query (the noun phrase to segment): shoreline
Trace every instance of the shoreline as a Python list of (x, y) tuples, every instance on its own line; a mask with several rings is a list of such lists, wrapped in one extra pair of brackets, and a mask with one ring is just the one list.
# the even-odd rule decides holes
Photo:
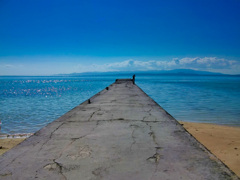
[(16, 146), (16, 145), (20, 143), (32, 135), (34, 134), (32, 133), (27, 133), (25, 134), (1, 134), (0, 137), (0, 156), (4, 153)]
[(240, 177), (240, 137), (240, 127), (231, 126), (225, 125), (221, 125), (206, 123), (187, 122), (183, 121), (177, 121), (191, 134), (202, 144), (213, 154), (218, 158), (233, 171), (236, 175)]
[(22, 134), (18, 133), (20, 134), (2, 134), (0, 135), (0, 139), (17, 138), (27, 138), (34, 134), (35, 133), (20, 133)]
[[(231, 126), (225, 125), (221, 125), (206, 123), (189, 122), (181, 121), (177, 121), (191, 134), (202, 144), (213, 154), (229, 167), (236, 175), (240, 177), (240, 137), (240, 127)], [(27, 136), (19, 136), (19, 134), (14, 135), (5, 135), (0, 137), (0, 157), (4, 153), (23, 141), (27, 138), (33, 134), (27, 134)]]

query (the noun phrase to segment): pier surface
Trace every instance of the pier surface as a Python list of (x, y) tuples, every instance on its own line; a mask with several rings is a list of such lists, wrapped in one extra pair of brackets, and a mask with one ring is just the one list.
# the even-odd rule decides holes
[(104, 90), (92, 97), (90, 101), (86, 101), (40, 130), (17, 146), (6, 153), (0, 158), (0, 179), (54, 179), (73, 180), (77, 179), (86, 180), (97, 180), (101, 179), (108, 180), (176, 180), (180, 179), (184, 180), (221, 179), (240, 179), (194, 138), (170, 115), (141, 90), (138, 86), (134, 84), (131, 80), (126, 79), (117, 81)]

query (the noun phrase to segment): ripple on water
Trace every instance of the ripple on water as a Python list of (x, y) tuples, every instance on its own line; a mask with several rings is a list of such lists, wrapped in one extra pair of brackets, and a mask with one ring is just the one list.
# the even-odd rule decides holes
[[(95, 76), (73, 77), (0, 77), (0, 119), (2, 122), (0, 133), (12, 134), (19, 133), (33, 133), (59, 117), (109, 85), (119, 78), (129, 78), (129, 76), (119, 76)], [(136, 84), (141, 88), (152, 98), (158, 103), (174, 117), (179, 120), (202, 122), (207, 122), (221, 124), (240, 125), (240, 77), (196, 76), (136, 76)]]

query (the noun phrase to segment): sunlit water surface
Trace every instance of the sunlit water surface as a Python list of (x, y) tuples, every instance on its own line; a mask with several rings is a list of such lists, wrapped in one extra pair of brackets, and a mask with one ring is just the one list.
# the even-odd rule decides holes
[[(117, 79), (122, 78), (130, 78), (132, 76), (117, 75), (113, 76), (92, 76), (70, 77), (0, 77), (0, 113), (1, 127), (0, 134), (33, 133), (59, 117), (111, 84)], [(136, 84), (141, 88), (152, 98), (173, 116), (178, 120), (197, 122), (202, 122), (240, 126), (240, 76), (156, 76), (136, 75)]]

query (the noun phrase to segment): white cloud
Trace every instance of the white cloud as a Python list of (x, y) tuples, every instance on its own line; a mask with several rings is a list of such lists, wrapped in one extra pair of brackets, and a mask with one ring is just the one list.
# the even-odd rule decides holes
[(95, 64), (88, 66), (84, 66), (80, 65), (79, 68), (88, 70), (89, 71), (126, 71), (147, 70), (160, 70), (181, 69), (189, 69), (202, 70), (213, 71), (217, 70), (219, 71), (224, 70), (239, 69), (240, 65), (239, 61), (236, 61), (230, 60), (214, 57), (206, 57), (202, 58), (198, 57), (192, 58), (185, 57), (187, 58), (174, 58), (170, 61), (158, 61), (154, 60), (144, 61), (139, 61), (130, 59), (125, 61), (119, 62), (110, 63), (102, 64)]
[(189, 68), (206, 69), (230, 69), (235, 68), (238, 64), (239, 66), (239, 62), (237, 61), (222, 59), (220, 59), (216, 57), (209, 57), (201, 58), (198, 57), (194, 58), (183, 58), (179, 60), (180, 67), (183, 68)]
[(122, 61), (123, 62), (108, 63), (100, 65), (96, 64), (94, 64), (90, 66), (85, 66), (87, 70), (91, 69), (95, 71), (113, 71), (126, 70), (130, 70), (136, 66), (135, 62), (137, 62), (131, 59), (130, 60)]
[(8, 64), (6, 64), (5, 67), (12, 67), (14, 65)]
[(77, 64), (79, 65), (74, 66), (80, 69), (83, 69), (85, 67), (81, 64)]

